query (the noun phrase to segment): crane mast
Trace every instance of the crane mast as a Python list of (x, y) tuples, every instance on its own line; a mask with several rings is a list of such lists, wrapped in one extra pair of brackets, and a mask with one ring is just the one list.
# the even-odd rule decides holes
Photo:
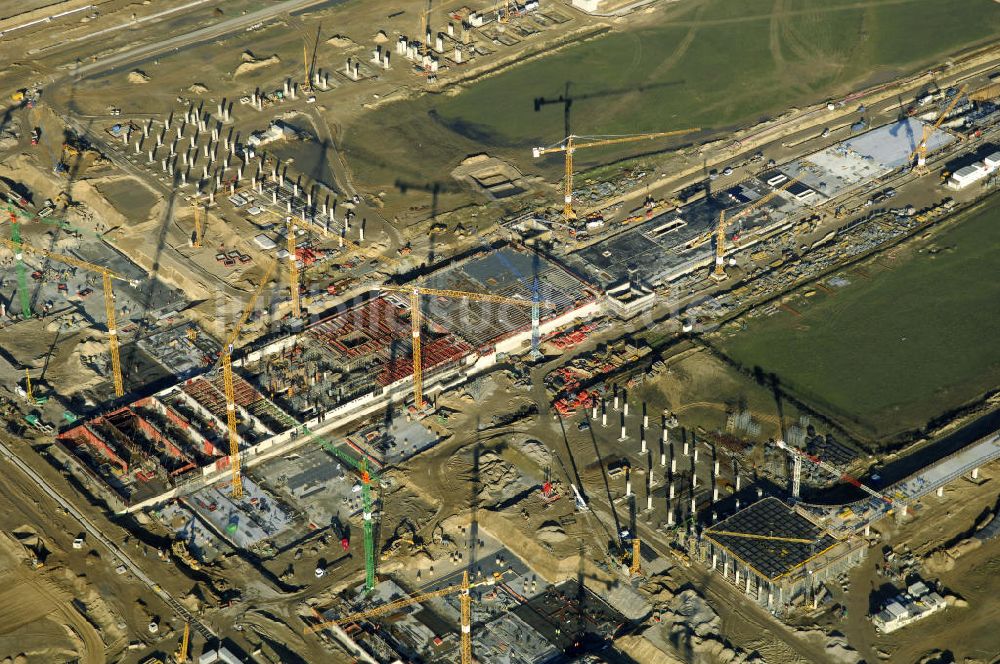
[(242, 487), (241, 464), (239, 445), (239, 436), (237, 428), (234, 380), (231, 356), (243, 325), (249, 317), (261, 292), (273, 273), (276, 262), (272, 262), (245, 307), (242, 314), (220, 354), (220, 360), (222, 365), (226, 403), (229, 455), (232, 478), (232, 496), (237, 499), (242, 498), (243, 492)]
[(300, 292), (299, 279), (299, 271), (297, 261), (297, 255), (295, 231), (296, 229), (290, 216), (286, 220), (287, 251), (289, 255), (289, 284), (291, 299), (291, 311), (293, 318), (301, 318)]
[[(725, 214), (726, 210), (724, 208), (720, 213), (716, 232), (714, 269), (710, 275), (715, 281), (723, 281), (726, 277), (724, 266), (726, 221)], [(775, 188), (740, 211), (730, 219), (730, 222), (743, 217), (767, 203), (781, 192), (787, 189), (800, 180), (800, 175), (789, 179), (779, 187)]]
[(422, 382), (421, 331), (422, 314), (420, 310), (420, 295), (453, 298), (512, 305), (524, 307), (539, 307), (554, 308), (554, 304), (550, 302), (536, 302), (534, 296), (531, 301), (489, 294), (476, 293), (454, 290), (419, 287), (406, 287), (381, 285), (378, 289), (384, 292), (394, 292), (408, 294), (410, 299), (411, 335), (413, 362), (413, 384), (414, 406), (419, 410), (423, 410), (424, 404)]
[[(532, 150), (533, 157), (537, 158), (547, 154), (562, 152), (565, 158), (564, 185), (564, 200), (563, 215), (565, 222), (576, 220), (576, 214), (573, 208), (573, 154), (579, 149), (597, 147), (642, 141), (681, 135), (699, 131), (700, 127), (681, 130), (609, 137), (569, 135), (558, 144), (547, 147), (537, 147)], [(586, 142), (579, 143), (580, 139)]]
[(101, 275), (102, 279), (108, 337), (115, 393), (116, 397), (124, 396), (123, 378), (120, 361), (119, 343), (114, 306), (114, 297), (112, 285), (112, 280), (117, 279), (127, 283), (134, 284), (134, 282), (104, 267), (93, 264), (74, 257), (59, 254), (32, 246), (20, 241), (16, 242), (5, 238), (0, 238), (0, 242), (14, 251), (15, 256), (20, 256), (22, 251), (29, 251), (75, 267)]
[(927, 142), (930, 138), (939, 128), (950, 112), (954, 109), (961, 97), (967, 90), (969, 84), (963, 84), (956, 93), (954, 97), (932, 126), (923, 125), (923, 130), (922, 139), (918, 146), (910, 156), (910, 160), (912, 163), (913, 155), (917, 156), (916, 168), (921, 169), (926, 169)]

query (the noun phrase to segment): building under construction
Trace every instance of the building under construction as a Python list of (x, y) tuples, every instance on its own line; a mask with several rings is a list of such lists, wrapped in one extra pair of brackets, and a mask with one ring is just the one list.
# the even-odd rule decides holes
[[(387, 292), (353, 303), (306, 327), (302, 332), (281, 338), (235, 361), (234, 391), (240, 449), (246, 461), (274, 447), (290, 443), (304, 426), (315, 432), (356, 421), (411, 398), (414, 374), (411, 300), (407, 293)], [(137, 509), (170, 500), (187, 479), (223, 473), (230, 465), (225, 386), (220, 370), (192, 377), (127, 406), (71, 426), (57, 437), (57, 448), (64, 464), (76, 470), (114, 510)], [(452, 263), (426, 277), (426, 284), (523, 301), (527, 306), (423, 297), (420, 331), (424, 393), (429, 394), (450, 387), (491, 366), (500, 352), (527, 350), (532, 334), (532, 298), (534, 294), (546, 304), (539, 317), (539, 332), (544, 333), (597, 313), (598, 302), (586, 285), (561, 267), (527, 250), (506, 246)], [(434, 442), (404, 431), (398, 433), (392, 461), (399, 461)], [(383, 461), (390, 458), (389, 450), (366, 444), (366, 452)]]
[(772, 496), (758, 501), (704, 530), (699, 541), (692, 545), (699, 559), (763, 607), (777, 614), (786, 613), (792, 605), (818, 600), (820, 587), (829, 580), (845, 572), (861, 561), (867, 546), (861, 538), (851, 537), (840, 539), (815, 523), (802, 511)]

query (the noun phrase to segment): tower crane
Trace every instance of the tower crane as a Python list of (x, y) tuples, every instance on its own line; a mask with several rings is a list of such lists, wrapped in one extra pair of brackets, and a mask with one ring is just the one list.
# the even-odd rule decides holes
[(577, 218), (573, 207), (573, 156), (576, 150), (597, 147), (650, 140), (681, 135), (699, 131), (698, 128), (661, 132), (615, 136), (581, 136), (572, 134), (553, 146), (533, 148), (532, 153), (534, 159), (550, 153), (565, 152), (564, 193), (564, 204), (563, 213), (565, 221), (571, 221)]
[(428, 600), (460, 593), (461, 621), (461, 664), (472, 664), (471, 641), (471, 589), (483, 586), (494, 586), (502, 581), (502, 573), (494, 573), (490, 578), (470, 584), (468, 571), (464, 571), (461, 584), (452, 585), (433, 591), (400, 599), (386, 604), (340, 618), (307, 626), (302, 632), (306, 635), (318, 632), (335, 625), (344, 625), (392, 613), (408, 606), (422, 603)]
[(637, 576), (641, 575), (641, 542), (637, 533), (632, 542), (632, 555), (630, 567), (630, 576)]
[(20, 260), (22, 251), (28, 251), (102, 276), (107, 327), (115, 393), (116, 397), (123, 396), (124, 390), (120, 359), (118, 334), (116, 324), (112, 281), (117, 279), (134, 286), (138, 283), (114, 272), (105, 267), (96, 265), (71, 256), (63, 255), (43, 249), (34, 247), (24, 242), (17, 243), (5, 238), (0, 238), (0, 242), (14, 251), (16, 259)]
[(232, 468), (232, 496), (237, 499), (243, 496), (241, 473), (241, 463), (239, 445), (239, 437), (237, 429), (234, 379), (231, 356), (243, 325), (249, 317), (263, 288), (268, 282), (274, 270), (276, 262), (272, 262), (269, 266), (253, 294), (248, 301), (241, 316), (234, 327), (220, 354), (220, 361), (222, 365), (224, 381), (224, 389), (226, 401), (227, 422), (231, 470)]
[(185, 624), (181, 642), (178, 650), (175, 654), (176, 661), (180, 664), (186, 663), (188, 660), (188, 656), (190, 633), (190, 623), (186, 622)]
[(920, 169), (926, 169), (927, 142), (930, 138), (939, 128), (950, 112), (951, 112), (968, 88), (968, 84), (963, 84), (958, 90), (951, 101), (932, 126), (928, 126), (924, 124), (922, 138), (916, 149), (908, 156), (911, 163), (915, 155), (917, 158), (915, 168)]
[[(795, 455), (796, 459), (805, 459), (832, 475), (853, 485), (869, 495), (886, 503), (889, 507), (898, 506), (905, 510), (905, 505), (898, 503), (888, 496), (869, 487), (853, 476), (826, 462), (816, 456), (789, 445), (784, 441), (780, 440), (775, 443), (778, 448)], [(796, 476), (793, 480), (793, 494), (797, 499), (798, 493), (797, 488), (801, 465), (800, 461), (796, 465), (795, 472)]]
[(371, 491), (371, 485), (380, 483), (376, 473), (370, 469), (367, 457), (357, 459), (345, 453), (328, 441), (316, 435), (306, 427), (302, 426), (300, 431), (316, 441), (326, 451), (332, 454), (355, 469), (360, 474), (363, 511), (362, 509), (364, 540), (364, 548), (366, 569), (365, 592), (370, 592), (374, 589), (375, 581), (374, 525), (374, 502)]
[[(409, 294), (410, 302), (412, 337), (414, 404), (418, 410), (423, 409), (424, 404), (422, 388), (421, 329), (422, 316), (420, 309), (420, 295), (439, 297), (445, 297), (528, 307), (538, 310), (543, 307), (548, 308), (555, 308), (553, 303), (530, 300), (524, 300), (490, 294), (465, 292), (465, 291), (435, 289), (416, 286), (394, 286), (380, 285), (379, 290), (386, 292), (395, 292)], [(537, 325), (537, 321), (533, 321), (533, 325)]]
[(290, 215), (286, 220), (287, 251), (289, 255), (289, 285), (291, 297), (291, 302), (292, 316), (297, 319), (301, 317), (299, 274), (295, 233), (296, 228)]
[(8, 208), (10, 216), (12, 243), (12, 248), (14, 252), (17, 265), (18, 290), (23, 319), (31, 318), (31, 306), (28, 291), (26, 269), (23, 260), (23, 253), (21, 249), (20, 225), (18, 222), (18, 217), (13, 208)]
[[(726, 209), (720, 211), (718, 224), (716, 229), (715, 256), (714, 268), (711, 277), (717, 281), (723, 281), (726, 277), (724, 266), (726, 220), (725, 215)], [(752, 202), (728, 220), (731, 222), (744, 217), (751, 212), (759, 208), (783, 191), (800, 181), (801, 174), (789, 179), (778, 187), (773, 189), (762, 197)]]

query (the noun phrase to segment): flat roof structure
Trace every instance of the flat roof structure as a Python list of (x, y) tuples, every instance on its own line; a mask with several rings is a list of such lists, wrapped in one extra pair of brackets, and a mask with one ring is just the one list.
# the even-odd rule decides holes
[[(725, 208), (727, 217), (732, 218), (748, 205), (766, 195), (773, 188), (762, 179), (777, 172), (773, 171), (716, 193), (711, 197), (702, 198), (685, 206), (659, 215), (648, 221), (571, 253), (566, 258), (568, 264), (605, 289), (626, 282), (632, 272), (640, 281), (656, 286), (675, 278), (701, 262), (710, 260), (712, 255), (712, 237), (721, 211)], [(779, 195), (737, 222), (738, 233), (768, 226), (799, 208), (801, 204)], [(778, 187), (788, 178), (777, 180)]]
[[(781, 167), (782, 173), (800, 176), (800, 181), (826, 198), (832, 198), (889, 173), (910, 163), (912, 154), (922, 139), (925, 123), (916, 118), (906, 118), (896, 122), (877, 127), (795, 160)], [(932, 154), (955, 142), (955, 137), (942, 129), (931, 135), (927, 142), (928, 154)]]
[[(838, 541), (829, 533), (777, 498), (768, 496), (705, 530), (703, 535), (724, 548), (763, 578), (774, 581), (790, 573), (834, 546)], [(722, 534), (726, 532), (743, 533), (757, 537), (746, 537)], [(806, 542), (789, 541), (779, 538), (810, 540)]]
[(423, 297), (424, 314), (464, 339), (475, 348), (483, 348), (520, 331), (530, 328), (533, 285), (538, 280), (540, 300), (556, 305), (540, 312), (543, 321), (563, 314), (595, 298), (584, 282), (561, 266), (525, 248), (510, 245), (475, 255), (466, 260), (447, 266), (423, 279), (418, 285), (430, 288), (496, 295), (525, 301), (523, 306), (440, 297)]

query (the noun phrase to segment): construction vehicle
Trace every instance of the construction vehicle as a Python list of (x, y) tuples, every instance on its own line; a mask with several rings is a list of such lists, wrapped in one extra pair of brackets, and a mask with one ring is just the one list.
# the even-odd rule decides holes
[(963, 84), (956, 93), (946, 108), (941, 113), (934, 124), (930, 126), (924, 125), (922, 138), (916, 149), (909, 156), (908, 162), (912, 163), (915, 155), (917, 159), (914, 168), (922, 172), (926, 170), (927, 143), (931, 136), (937, 131), (948, 115), (952, 111), (968, 88), (968, 84)]
[(232, 497), (236, 499), (242, 498), (243, 492), (240, 465), (239, 435), (237, 429), (234, 379), (231, 356), (235, 345), (243, 326), (249, 317), (263, 288), (268, 282), (275, 268), (276, 262), (272, 262), (269, 266), (253, 294), (248, 301), (239, 320), (238, 320), (220, 354), (220, 361), (223, 370), (227, 417), (227, 423), (231, 469), (232, 473)]
[(471, 635), (471, 588), (483, 586), (495, 586), (502, 581), (502, 573), (495, 573), (487, 579), (470, 584), (468, 571), (464, 571), (461, 584), (448, 586), (438, 590), (405, 598), (334, 620), (330, 620), (307, 626), (302, 632), (306, 635), (315, 633), (335, 625), (345, 625), (392, 613), (398, 610), (414, 604), (419, 604), (431, 599), (460, 593), (461, 623), (461, 664), (472, 664)]
[[(519, 306), (532, 308), (533, 314), (537, 314), (540, 307), (555, 308), (553, 303), (534, 300), (524, 300), (488, 294), (449, 290), (435, 289), (416, 286), (392, 286), (382, 285), (377, 288), (384, 292), (395, 292), (408, 294), (410, 298), (410, 308), (412, 335), (413, 375), (413, 385), (414, 407), (419, 411), (424, 409), (422, 386), (421, 334), (422, 316), (420, 306), (420, 296), (445, 297)], [(533, 315), (532, 326), (535, 331), (540, 326), (539, 315)], [(539, 336), (533, 332), (533, 339)]]
[[(711, 274), (711, 278), (717, 281), (723, 281), (726, 277), (724, 266), (725, 246), (725, 233), (726, 225), (725, 208), (720, 213), (716, 230), (715, 255), (714, 269)], [(767, 203), (781, 192), (787, 189), (799, 181), (802, 176), (798, 175), (789, 179), (760, 198), (754, 201), (744, 208), (733, 217), (728, 220), (731, 222), (740, 219)]]
[(40, 127), (34, 127), (31, 131), (31, 145), (35, 146), (38, 145), (41, 133)]
[(532, 153), (534, 159), (549, 154), (561, 152), (565, 154), (564, 175), (564, 203), (563, 212), (564, 220), (568, 222), (577, 219), (573, 206), (573, 156), (576, 150), (597, 147), (642, 141), (677, 136), (699, 131), (699, 127), (681, 130), (620, 136), (586, 136), (570, 135), (557, 144), (551, 146), (533, 148)]
[(123, 376), (120, 363), (118, 334), (115, 319), (114, 295), (111, 282), (116, 279), (134, 286), (138, 283), (120, 275), (106, 268), (69, 256), (59, 254), (31, 246), (23, 242), (17, 242), (0, 237), (0, 242), (14, 251), (16, 259), (20, 261), (22, 252), (27, 251), (88, 271), (102, 275), (107, 327), (115, 393), (116, 397), (124, 396)]

